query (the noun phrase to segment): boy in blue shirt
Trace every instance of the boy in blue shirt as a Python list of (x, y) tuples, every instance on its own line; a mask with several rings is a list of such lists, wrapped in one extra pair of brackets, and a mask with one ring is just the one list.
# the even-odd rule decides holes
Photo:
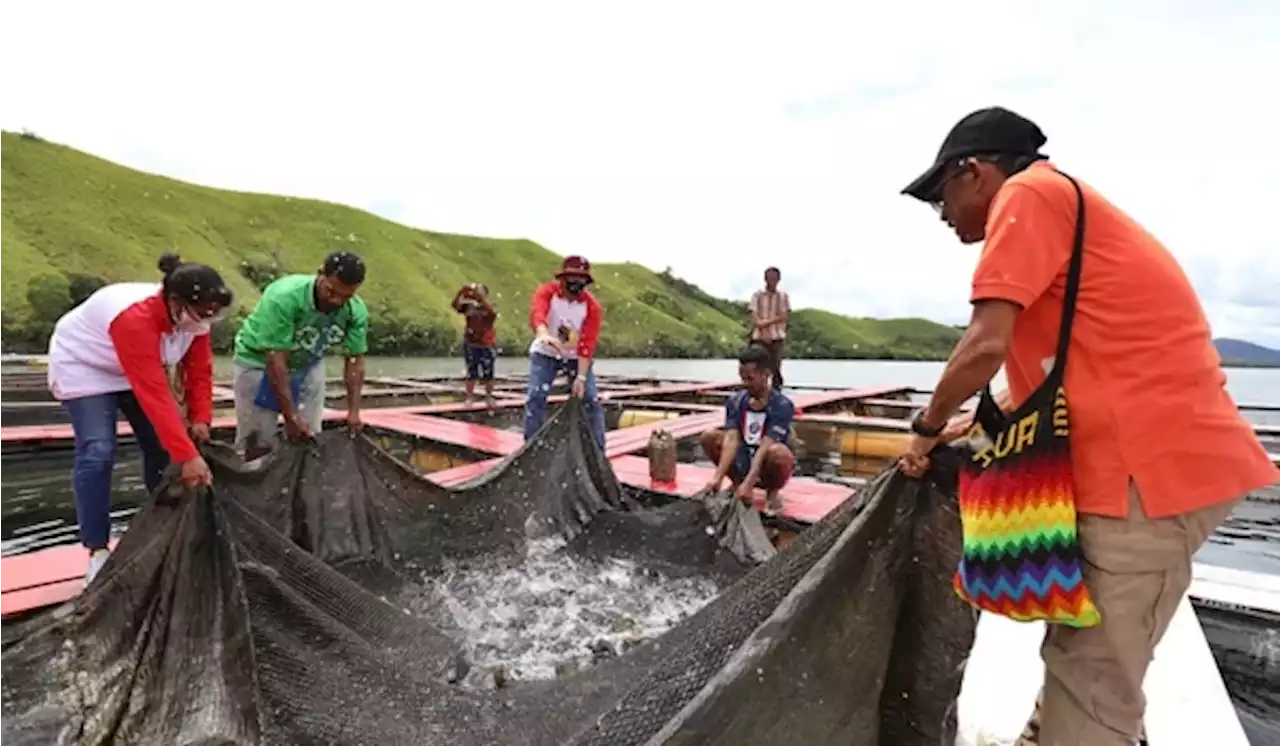
[(783, 509), (779, 491), (791, 477), (795, 464), (794, 456), (788, 446), (789, 434), (795, 411), (792, 401), (772, 386), (772, 359), (767, 349), (754, 344), (739, 355), (739, 374), (744, 387), (727, 402), (725, 428), (706, 432), (701, 438), (701, 446), (708, 459), (717, 464), (715, 473), (705, 489), (718, 492), (726, 476), (730, 478), (737, 497), (751, 501), (754, 488), (758, 486), (766, 491), (765, 515), (776, 515)]

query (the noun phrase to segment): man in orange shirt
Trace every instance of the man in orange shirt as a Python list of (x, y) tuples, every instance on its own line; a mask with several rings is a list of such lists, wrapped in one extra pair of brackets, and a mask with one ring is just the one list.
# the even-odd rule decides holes
[[(1169, 251), (1130, 217), (1082, 182), (1085, 213), (1082, 266), (1064, 386), (1070, 405), (1070, 443), (1085, 584), (1102, 614), (1102, 624), (1088, 629), (1050, 624), (1041, 653), (1047, 666), (1040, 715), (1039, 746), (1117, 746), (1133, 744), (1141, 737), (1145, 702), (1141, 685), (1154, 650), (1191, 581), (1192, 556), (1244, 495), (1280, 480), (1280, 475), (1229, 395), (1206, 318), (1190, 283)], [(967, 432), (972, 420), (950, 417), (1005, 366), (1010, 389), (998, 404), (1008, 411), (1029, 397), (1053, 367), (1078, 210), (1075, 187), (1039, 151), (1047, 140), (1035, 124), (1007, 110), (992, 107), (967, 115), (950, 131), (932, 167), (903, 192), (933, 206), (965, 245), (985, 241), (971, 287), (972, 319), (935, 388), (932, 400), (911, 424), (914, 435), (899, 463), (908, 474), (922, 475), (933, 447)]]

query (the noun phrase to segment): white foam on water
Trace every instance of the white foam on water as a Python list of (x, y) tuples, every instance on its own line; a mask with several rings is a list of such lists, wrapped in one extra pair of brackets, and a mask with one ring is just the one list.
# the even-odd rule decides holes
[(555, 539), (529, 542), (523, 562), (513, 563), (509, 557), (489, 557), (450, 563), (440, 575), (423, 577), (423, 587), (408, 590), (400, 602), (411, 613), (461, 637), (468, 658), (456, 675), (469, 685), (492, 686), (494, 677), (510, 680), (552, 679), (592, 665), (593, 661), (622, 654), (635, 645), (659, 635), (715, 598), (720, 589), (708, 578), (670, 578), (648, 572), (631, 561), (611, 558), (598, 562), (555, 553), (565, 542)]

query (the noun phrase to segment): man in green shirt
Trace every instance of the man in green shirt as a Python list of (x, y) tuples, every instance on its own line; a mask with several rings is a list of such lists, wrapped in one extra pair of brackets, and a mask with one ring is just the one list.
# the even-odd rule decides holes
[(249, 460), (266, 452), (275, 436), (278, 416), (283, 415), (286, 436), (293, 440), (307, 440), (321, 429), (325, 387), (324, 353), (329, 347), (345, 341), (344, 379), (348, 401), (347, 423), (352, 432), (360, 430), (360, 400), (367, 347), (368, 312), (364, 301), (355, 294), (365, 277), (365, 266), (360, 256), (343, 250), (329, 255), (316, 275), (288, 275), (269, 283), (250, 316), (245, 320), (235, 338), (235, 406), (237, 422), (236, 445)]

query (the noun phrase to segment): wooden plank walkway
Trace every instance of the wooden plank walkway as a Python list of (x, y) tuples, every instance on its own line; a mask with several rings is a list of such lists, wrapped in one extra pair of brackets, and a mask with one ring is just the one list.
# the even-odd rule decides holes
[[(647, 459), (628, 454), (621, 454), (611, 458), (610, 462), (619, 481), (634, 486), (658, 492), (685, 497), (692, 497), (707, 484), (714, 472), (713, 468), (692, 464), (678, 464), (676, 482), (655, 482), (650, 478)], [(784, 507), (781, 516), (802, 523), (815, 523), (850, 496), (854, 490), (844, 486), (827, 483), (804, 477), (795, 477), (781, 491)], [(429, 479), (443, 486), (453, 487), (475, 478), (502, 463), (505, 459), (497, 458), (437, 472), (427, 475)], [(764, 492), (756, 490), (757, 505), (763, 506)]]
[[(522, 435), (508, 431), (499, 431), (485, 425), (431, 416), (420, 407), (369, 410), (361, 415), (367, 424), (393, 430), (425, 439), (459, 446), (495, 455), (505, 455), (515, 452), (523, 441)], [(606, 435), (606, 454), (611, 457), (626, 453), (633, 453), (646, 448), (650, 435), (661, 428), (678, 439), (698, 435), (719, 425), (723, 420), (722, 408), (612, 431)], [(796, 397), (794, 401), (798, 409), (837, 402), (858, 400), (902, 389), (869, 388), (813, 393)], [(433, 405), (432, 412), (462, 411), (466, 408), (440, 409), (446, 405)]]
[(643, 410), (697, 412), (723, 412), (724, 407), (720, 405), (685, 402), (671, 402), (652, 400), (628, 400), (622, 403), (622, 409), (636, 411)]
[(366, 425), (392, 430), (437, 442), (452, 444), (488, 454), (507, 455), (519, 449), (523, 443), (523, 437), (521, 433), (494, 428), (464, 421), (428, 415), (378, 410), (371, 410), (361, 414)]
[[(0, 616), (6, 616), (61, 603), (78, 595), (83, 589), (83, 578), (88, 564), (88, 554), (82, 546), (76, 544), (59, 546), (24, 554), (14, 555), (0, 559)], [(119, 541), (114, 538), (108, 545), (113, 549)]]
[(877, 429), (899, 432), (907, 432), (911, 429), (909, 422), (900, 419), (849, 415), (802, 414), (795, 418), (799, 421), (833, 425), (841, 427), (854, 428)]
[(432, 481), (442, 486), (449, 487), (454, 487), (479, 476), (502, 463), (506, 458), (495, 458), (435, 472), (425, 475)]
[[(736, 381), (720, 382), (699, 382), (667, 387), (651, 387), (619, 392), (599, 391), (599, 398), (602, 404), (618, 400), (641, 399), (652, 396), (662, 396), (676, 394), (690, 394), (722, 388), (739, 386), (741, 382)], [(458, 411), (465, 409), (460, 403), (447, 403), (449, 404), (415, 405), (401, 407), (379, 408), (379, 411), (388, 412), (392, 411), (413, 414), (427, 414)], [(524, 396), (504, 395), (494, 408), (507, 408), (523, 406)], [(568, 395), (550, 395), (547, 400), (549, 404), (562, 403), (568, 400)]]
[[(74, 435), (70, 423), (58, 423), (60, 424), (0, 427), (0, 443), (55, 441), (71, 441)], [(234, 415), (213, 418), (210, 428), (217, 429), (234, 428), (236, 423)], [(345, 411), (341, 410), (326, 409), (322, 417), (324, 422), (345, 419)], [(117, 436), (132, 436), (132, 430), (128, 422), (122, 420), (117, 423)]]

